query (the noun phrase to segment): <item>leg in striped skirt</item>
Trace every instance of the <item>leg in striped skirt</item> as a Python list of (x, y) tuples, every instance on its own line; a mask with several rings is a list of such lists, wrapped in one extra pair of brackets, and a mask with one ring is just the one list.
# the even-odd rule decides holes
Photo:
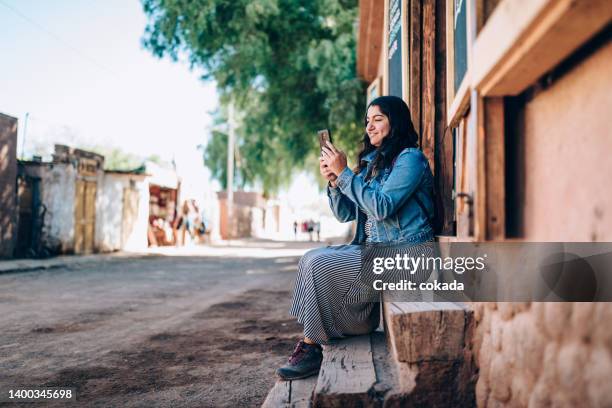
[(290, 313), (298, 318), (298, 322), (304, 324), (304, 333), (306, 337), (320, 344), (328, 344), (331, 340), (351, 335), (364, 334), (370, 332), (376, 328), (379, 320), (378, 303), (373, 302), (359, 303), (346, 303), (346, 296), (350, 289), (358, 278), (361, 264), (361, 251), (359, 246), (351, 245), (342, 245), (315, 249), (308, 252), (302, 257), (299, 264)]

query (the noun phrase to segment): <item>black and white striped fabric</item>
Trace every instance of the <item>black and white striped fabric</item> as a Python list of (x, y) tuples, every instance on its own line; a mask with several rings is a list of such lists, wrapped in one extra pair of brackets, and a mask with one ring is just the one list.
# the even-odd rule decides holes
[[(363, 270), (362, 247), (358, 245), (342, 245), (319, 248), (309, 251), (300, 259), (290, 312), (304, 327), (304, 335), (320, 344), (328, 344), (334, 340), (348, 336), (370, 333), (378, 327), (380, 314), (379, 293), (369, 284), (370, 276), (363, 276), (364, 272), (372, 272)], [(407, 247), (406, 251), (412, 255), (419, 256), (423, 248), (417, 247)], [(426, 281), (429, 274), (419, 274), (417, 280)]]

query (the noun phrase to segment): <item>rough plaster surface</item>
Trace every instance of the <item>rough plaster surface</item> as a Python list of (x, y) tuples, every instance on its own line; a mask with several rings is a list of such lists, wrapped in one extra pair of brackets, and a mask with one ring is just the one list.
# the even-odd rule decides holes
[(47, 209), (47, 213), (45, 217), (45, 225), (43, 231), (43, 239), (46, 245), (52, 248), (60, 243), (62, 252), (70, 252), (74, 250), (74, 223), (76, 176), (76, 169), (70, 164), (53, 164), (43, 175), (42, 186), (42, 201)]
[(528, 103), (525, 109), (525, 204), (524, 213), (525, 239), (532, 241), (612, 241), (612, 191), (609, 187), (612, 174), (612, 161), (609, 156), (612, 151), (612, 129), (610, 125), (610, 108), (612, 104), (612, 76), (609, 71), (612, 60), (612, 44), (608, 44), (560, 79)]
[[(526, 241), (612, 241), (612, 191), (609, 187), (612, 170), (612, 131), (610, 127), (610, 116), (612, 77), (608, 72), (612, 58), (612, 44), (607, 44), (528, 103), (525, 109), (525, 153), (526, 173), (524, 221)], [(612, 347), (612, 303), (475, 303), (474, 308), (477, 325), (473, 345), (479, 372), (476, 392), (477, 406), (540, 407), (611, 407)]]

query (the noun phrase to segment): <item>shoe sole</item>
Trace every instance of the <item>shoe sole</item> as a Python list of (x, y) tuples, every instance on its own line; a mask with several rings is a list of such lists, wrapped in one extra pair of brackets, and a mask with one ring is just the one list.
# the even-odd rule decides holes
[(309, 373), (303, 374), (299, 376), (291, 377), (284, 377), (280, 375), (277, 372), (276, 375), (277, 377), (285, 381), (289, 381), (302, 379), (310, 377), (315, 375), (319, 373), (320, 371), (320, 369), (316, 369), (318, 370)]

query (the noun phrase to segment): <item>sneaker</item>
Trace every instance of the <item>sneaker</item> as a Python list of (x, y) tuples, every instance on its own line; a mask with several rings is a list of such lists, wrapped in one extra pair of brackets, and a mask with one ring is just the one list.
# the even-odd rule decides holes
[(301, 340), (298, 343), (287, 364), (276, 371), (277, 375), (284, 380), (293, 380), (305, 378), (317, 374), (321, 366), (322, 358), (322, 349), (320, 345), (314, 344), (308, 344)]

